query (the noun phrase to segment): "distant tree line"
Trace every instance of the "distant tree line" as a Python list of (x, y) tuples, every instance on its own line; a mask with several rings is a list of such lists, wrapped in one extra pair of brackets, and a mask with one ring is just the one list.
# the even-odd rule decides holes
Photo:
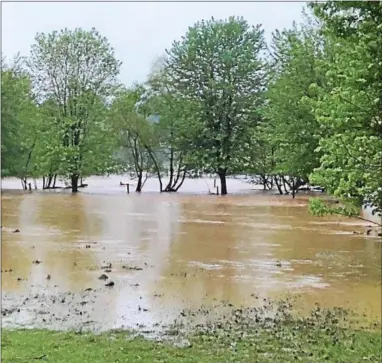
[(302, 186), (317, 184), (343, 201), (341, 208), (333, 209), (316, 200), (311, 203), (312, 213), (338, 212), (351, 215), (362, 203), (371, 206), (375, 214), (382, 210), (382, 2), (330, 2), (309, 4), (309, 10), (301, 24), (293, 24), (292, 29), (275, 30), (271, 43), (267, 45), (261, 25), (250, 26), (243, 18), (231, 17), (225, 20), (202, 20), (191, 27), (180, 41), (176, 41), (155, 64), (146, 82), (127, 87), (118, 81), (121, 64), (108, 40), (95, 30), (66, 29), (48, 34), (37, 34), (29, 55), (12, 60), (2, 59), (1, 158), (2, 177), (12, 176), (20, 178), (24, 189), (30, 179), (43, 178), (43, 188), (55, 188), (57, 180), (62, 179), (76, 192), (86, 176), (130, 172), (137, 179), (136, 192), (142, 190), (148, 177), (157, 177), (159, 192), (176, 192), (188, 176), (214, 172), (219, 177), (221, 195), (228, 194), (226, 179), (231, 175), (244, 174), (256, 176), (265, 189), (275, 189), (281, 194), (296, 194)]

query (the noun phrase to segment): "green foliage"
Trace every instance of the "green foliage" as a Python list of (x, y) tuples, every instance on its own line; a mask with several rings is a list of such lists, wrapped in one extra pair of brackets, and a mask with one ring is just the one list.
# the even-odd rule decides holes
[(265, 109), (265, 116), (268, 121), (265, 126), (268, 136), (268, 142), (274, 150), (274, 164), (273, 173), (291, 177), (296, 177), (307, 182), (309, 174), (319, 165), (319, 154), (314, 153), (318, 143), (318, 125), (310, 106), (303, 103), (303, 98), (310, 96), (310, 85), (317, 82), (322, 77), (317, 70), (316, 64), (321, 56), (318, 50), (318, 45), (321, 40), (317, 34), (316, 29), (309, 26), (304, 26), (299, 30), (296, 25), (293, 29), (275, 33), (273, 37), (273, 45), (274, 51), (273, 55), (274, 63), (272, 69), (273, 76), (269, 85), (267, 95), (268, 103)]
[[(77, 29), (38, 35), (26, 63), (28, 72), (24, 71), (19, 59), (13, 66), (2, 65), (2, 175), (22, 178), (58, 175), (77, 179), (81, 176), (110, 173), (117, 170), (123, 153), (123, 167), (134, 171), (139, 178), (155, 173), (159, 180), (160, 191), (177, 191), (189, 170), (215, 172), (221, 177), (221, 194), (226, 194), (226, 176), (230, 174), (251, 173), (258, 175), (266, 188), (273, 188), (275, 183), (280, 193), (296, 190), (304, 183), (317, 184), (346, 203), (343, 209), (325, 207), (312, 200), (312, 214), (337, 213), (352, 215), (364, 204), (371, 206), (374, 214), (382, 212), (382, 9), (381, 2), (330, 2), (310, 4), (313, 16), (307, 17), (302, 25), (275, 32), (270, 47), (271, 51), (264, 57), (265, 45), (261, 26), (252, 27), (242, 18), (231, 17), (225, 20), (203, 20), (194, 24), (180, 41), (176, 41), (157, 63), (146, 84), (126, 89), (119, 87), (117, 80), (120, 66), (108, 41), (94, 29), (87, 31)], [(170, 181), (163, 189), (161, 178), (163, 171), (168, 171)], [(155, 122), (150, 119), (153, 115), (159, 117)]]
[(144, 181), (142, 181), (143, 173), (145, 172), (147, 176), (154, 171), (154, 167), (152, 158), (149, 152), (157, 146), (158, 142), (155, 137), (153, 127), (144, 115), (138, 113), (138, 104), (145, 90), (142, 86), (136, 85), (129, 89), (121, 90), (113, 102), (109, 116), (109, 121), (113, 128), (113, 135), (115, 135), (119, 149), (118, 158), (129, 171), (134, 171), (136, 177), (141, 180), (141, 184), (138, 191), (141, 191)]
[(12, 65), (7, 65), (3, 59), (2, 69), (1, 90), (1, 153), (2, 177), (11, 176), (15, 176), (23, 178), (28, 175), (31, 163), (31, 154), (36, 144), (37, 133), (36, 129), (37, 117), (37, 109), (34, 104), (31, 89), (31, 82), (28, 74), (22, 71), (22, 64), (20, 58), (16, 58)]
[(323, 23), (322, 32), (327, 40), (326, 51), (331, 56), (323, 66), (325, 70), (325, 85), (313, 84), (318, 98), (312, 102), (316, 118), (324, 132), (319, 142), (318, 150), (322, 153), (321, 164), (311, 177), (314, 182), (326, 187), (329, 192), (341, 198), (346, 198), (358, 207), (365, 203), (373, 206), (373, 213), (382, 213), (382, 92), (382, 8), (379, 2), (330, 2), (313, 6), (315, 13)]
[(309, 212), (313, 215), (318, 216), (322, 216), (330, 214), (334, 214), (341, 215), (349, 217), (353, 217), (358, 216), (359, 212), (359, 208), (357, 208), (349, 202), (341, 206), (331, 206), (329, 205), (319, 198), (311, 198), (309, 201)]
[(193, 153), (195, 162), (200, 169), (217, 172), (224, 177), (227, 173), (240, 172), (242, 156), (249, 144), (249, 132), (259, 117), (258, 111), (263, 101), (264, 81), (264, 66), (260, 56), (261, 52), (264, 48), (263, 32), (259, 26), (250, 27), (244, 19), (231, 17), (227, 20), (217, 20), (201, 21), (191, 27), (181, 41), (174, 42), (171, 49), (167, 53), (165, 64), (167, 78), (177, 97), (182, 100), (186, 100), (192, 103), (195, 122), (190, 124), (188, 144)]
[[(117, 85), (116, 78), (119, 72), (120, 63), (115, 58), (113, 49), (105, 38), (100, 35), (96, 30), (86, 31), (79, 29), (72, 31), (66, 29), (59, 32), (53, 32), (49, 34), (37, 34), (30, 56), (27, 63), (38, 99), (43, 104), (41, 108), (42, 118), (45, 124), (42, 128), (45, 134), (52, 136), (48, 145), (41, 145), (39, 156), (43, 159), (38, 161), (39, 166), (48, 168), (40, 171), (59, 173), (71, 177), (73, 184), (81, 176), (111, 172), (113, 166), (111, 157), (112, 153), (113, 143), (106, 120), (108, 99), (114, 94)], [(77, 186), (73, 185), (74, 192)]]

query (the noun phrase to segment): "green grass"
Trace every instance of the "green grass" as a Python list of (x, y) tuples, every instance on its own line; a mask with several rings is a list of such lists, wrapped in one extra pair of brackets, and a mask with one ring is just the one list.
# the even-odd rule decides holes
[(145, 363), (160, 362), (209, 363), (232, 362), (264, 363), (299, 362), (342, 362), (346, 363), (367, 362), (381, 362), (381, 335), (380, 331), (353, 330), (331, 327), (324, 329), (320, 327), (311, 327), (298, 323), (285, 325), (270, 329), (262, 328), (245, 332), (239, 329), (230, 331), (223, 329), (206, 334), (198, 333), (188, 338), (193, 345), (188, 348), (176, 348), (167, 343), (156, 342), (139, 337), (132, 339), (127, 332), (110, 332), (98, 335), (87, 333), (77, 334), (73, 332), (57, 332), (42, 330), (2, 330), (2, 359), (3, 363), (32, 362), (73, 363), (113, 363), (140, 362)]

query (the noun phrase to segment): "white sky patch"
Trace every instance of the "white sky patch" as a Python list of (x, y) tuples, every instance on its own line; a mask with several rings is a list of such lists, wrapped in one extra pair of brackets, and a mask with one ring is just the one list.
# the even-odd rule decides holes
[(227, 3), (209, 2), (203, 3), (199, 2), (187, 3), (181, 2), (110, 2), (14, 2), (2, 2), (2, 53), (10, 59), (19, 52), (23, 55), (28, 55), (36, 33), (41, 32), (49, 32), (66, 28), (72, 29), (79, 27), (86, 29), (96, 28), (101, 34), (107, 38), (115, 49), (117, 58), (123, 62), (120, 79), (124, 83), (131, 84), (135, 81), (141, 82), (145, 80), (155, 60), (163, 54), (166, 48), (169, 48), (174, 40), (179, 40), (196, 21), (213, 17), (217, 19), (226, 18), (230, 16), (243, 16), (251, 25), (262, 24), (266, 34), (266, 39), (270, 40), (272, 32), (276, 29), (289, 28), (293, 21), (301, 21), (302, 17), (301, 12), (306, 3), (302, 2), (257, 2), (245, 3), (233, 2)]

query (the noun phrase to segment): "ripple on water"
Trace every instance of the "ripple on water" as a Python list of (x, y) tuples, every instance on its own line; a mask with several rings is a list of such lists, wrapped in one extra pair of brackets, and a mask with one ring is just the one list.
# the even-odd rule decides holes
[(223, 266), (220, 264), (210, 264), (204, 263), (197, 261), (189, 261), (188, 264), (190, 266), (192, 266), (208, 270), (217, 270), (222, 269)]
[(182, 219), (178, 221), (182, 223), (194, 223), (211, 224), (223, 224), (227, 222), (222, 221), (209, 220), (199, 219)]

